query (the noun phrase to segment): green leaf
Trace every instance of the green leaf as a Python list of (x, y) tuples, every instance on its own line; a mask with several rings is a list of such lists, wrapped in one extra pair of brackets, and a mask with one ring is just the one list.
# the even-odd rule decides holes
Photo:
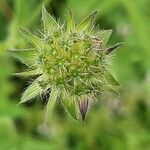
[(23, 94), (20, 102), (19, 103), (19, 104), (29, 101), (37, 96), (42, 92), (42, 88), (40, 87), (39, 82), (41, 80), (42, 76), (40, 77), (39, 77), (30, 85), (29, 85)]
[(68, 31), (72, 31), (75, 27), (75, 22), (71, 9), (68, 13), (67, 25), (67, 29)]
[(32, 76), (41, 75), (42, 74), (42, 70), (37, 69), (35, 70), (31, 70), (23, 72), (17, 73), (13, 73), (13, 75), (18, 76), (24, 77), (28, 77)]
[(42, 7), (42, 18), (44, 29), (45, 34), (49, 34), (51, 32), (52, 28), (59, 26), (58, 25), (55, 19), (49, 14), (45, 8), (44, 4)]
[(40, 38), (33, 34), (27, 30), (21, 27), (20, 28), (20, 29), (23, 34), (28, 40), (31, 44), (34, 44), (32, 45), (40, 49), (43, 48), (44, 41)]
[(87, 30), (85, 31), (90, 31), (93, 26), (93, 22), (97, 13), (97, 11), (95, 11), (92, 13), (86, 18), (82, 21), (81, 21), (77, 27), (77, 30), (80, 31)]
[(116, 86), (120, 85), (118, 81), (107, 71), (105, 71), (105, 76), (104, 76), (106, 80), (107, 83), (111, 85)]
[(73, 96), (71, 96), (67, 93), (66, 92), (62, 92), (61, 95), (61, 100), (62, 104), (67, 112), (71, 115), (70, 116), (76, 120), (78, 119), (77, 116), (76, 104)]
[(37, 57), (36, 50), (34, 49), (13, 49), (12, 51), (12, 49), (8, 51), (10, 55), (11, 55), (21, 61), (22, 63), (27, 65), (28, 66), (32, 66), (36, 64), (37, 62)]
[(51, 118), (52, 118), (54, 107), (56, 103), (56, 101), (59, 95), (59, 90), (58, 92), (57, 88), (53, 87), (51, 87), (51, 91), (50, 95), (46, 108), (46, 113), (45, 122), (46, 124), (50, 117)]
[(96, 34), (100, 39), (102, 42), (102, 47), (104, 47), (107, 43), (111, 35), (113, 30), (111, 29), (109, 30), (102, 30), (97, 34)]

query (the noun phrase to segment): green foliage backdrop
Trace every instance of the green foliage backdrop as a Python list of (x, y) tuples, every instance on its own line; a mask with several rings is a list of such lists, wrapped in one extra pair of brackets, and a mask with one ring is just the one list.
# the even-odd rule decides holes
[[(80, 150), (84, 149), (107, 150), (150, 150), (150, 103), (149, 99), (150, 95), (150, 53), (149, 49), (150, 33), (150, 9), (150, 4), (149, 0), (74, 0), (4, 0), (0, 0), (0, 150), (28, 150), (71, 149)], [(109, 45), (123, 41), (125, 42), (124, 46), (113, 53), (112, 62), (110, 69), (118, 79), (121, 84), (119, 91), (120, 97), (110, 94), (103, 95), (100, 104), (93, 104), (93, 107), (85, 123), (83, 124), (74, 121), (70, 118), (66, 117), (66, 112), (60, 107), (56, 108), (56, 111), (54, 117), (47, 125), (43, 126), (44, 117), (45, 101), (41, 102), (37, 100), (33, 102), (18, 106), (16, 105), (20, 100), (22, 90), (27, 88), (26, 80), (17, 78), (12, 76), (11, 73), (20, 71), (25, 67), (8, 54), (7, 49), (27, 47), (26, 43), (18, 29), (19, 26), (26, 27), (33, 31), (41, 26), (41, 9), (42, 3), (44, 3), (49, 12), (57, 18), (63, 20), (66, 16), (68, 9), (72, 9), (78, 20), (85, 17), (94, 10), (98, 10), (99, 12), (96, 22), (103, 29), (114, 29)]]

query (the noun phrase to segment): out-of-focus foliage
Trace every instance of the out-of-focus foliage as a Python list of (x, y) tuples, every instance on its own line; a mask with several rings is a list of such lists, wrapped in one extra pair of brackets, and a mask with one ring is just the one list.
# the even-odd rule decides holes
[[(150, 95), (150, 53), (149, 49), (150, 33), (150, 9), (150, 4), (149, 0), (84, 0), (48, 0), (44, 1), (40, 0), (0, 0), (0, 85), (0, 149), (13, 150), (26, 150), (73, 149), (77, 150), (88, 149), (121, 150), (150, 150), (150, 103), (149, 99)], [(63, 19), (66, 15), (68, 9), (72, 9), (77, 19), (84, 18), (86, 15), (95, 10), (99, 10), (100, 14), (96, 21), (104, 29), (108, 29), (112, 28), (115, 29), (111, 38), (110, 45), (121, 41), (125, 42), (124, 46), (116, 52), (112, 59), (113, 64), (110, 68), (112, 72), (115, 72), (121, 84), (120, 89), (120, 97), (116, 97), (115, 95), (104, 95), (99, 105), (93, 104), (93, 108), (90, 115), (87, 119), (86, 123), (80, 124), (66, 117), (65, 112), (61, 107), (56, 108), (55, 118), (46, 125), (44, 127), (43, 122), (44, 110), (46, 101), (42, 102), (38, 101), (23, 105), (16, 106), (20, 99), (21, 90), (26, 88), (25, 79), (19, 79), (11, 76), (11, 72), (17, 72), (25, 67), (8, 55), (7, 49), (14, 48), (20, 48), (31, 45), (26, 45), (24, 39), (17, 28), (20, 26), (31, 28), (34, 32), (34, 28), (38, 28), (41, 24), (40, 20), (41, 16), (40, 12), (43, 1), (45, 4), (47, 9), (57, 18)]]

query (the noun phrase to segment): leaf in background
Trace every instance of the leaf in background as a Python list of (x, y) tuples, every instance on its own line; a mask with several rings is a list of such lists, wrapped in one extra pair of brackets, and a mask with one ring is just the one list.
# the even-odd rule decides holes
[(45, 8), (44, 4), (42, 7), (42, 18), (44, 29), (45, 34), (46, 34), (48, 33), (48, 35), (53, 27), (54, 26), (58, 26), (58, 25), (54, 18), (49, 14)]
[(42, 76), (40, 77), (38, 77), (32, 84), (28, 86), (26, 90), (25, 90), (23, 94), (20, 102), (19, 103), (19, 104), (29, 101), (39, 95), (42, 91), (42, 89), (39, 84), (39, 80), (40, 80)]
[(85, 31), (90, 31), (93, 25), (93, 22), (97, 13), (97, 11), (95, 11), (92, 13), (86, 18), (81, 22), (79, 24), (77, 27), (77, 30), (80, 31), (87, 30)]
[(34, 49), (15, 49), (7, 51), (14, 57), (21, 61), (22, 63), (27, 65), (28, 66), (33, 66), (36, 62), (37, 61), (36, 58), (37, 60), (36, 54), (36, 50)]
[(78, 119), (77, 116), (76, 104), (73, 97), (66, 93), (65, 95), (65, 92), (62, 92), (61, 96), (61, 100), (62, 104), (67, 112), (71, 115), (71, 117), (75, 119), (76, 121)]
[(67, 29), (68, 31), (72, 31), (75, 27), (75, 22), (74, 18), (72, 14), (72, 13), (71, 9), (68, 13), (67, 25)]
[(107, 71), (105, 71), (105, 78), (107, 83), (114, 86), (119, 86), (120, 85), (116, 79)]
[(28, 19), (29, 21), (30, 12), (31, 14), (31, 6), (30, 8), (31, 2), (30, 4), (29, 0), (22, 1), (20, 0), (14, 0), (14, 4), (15, 14), (15, 18), (20, 25), (25, 25), (27, 21)]

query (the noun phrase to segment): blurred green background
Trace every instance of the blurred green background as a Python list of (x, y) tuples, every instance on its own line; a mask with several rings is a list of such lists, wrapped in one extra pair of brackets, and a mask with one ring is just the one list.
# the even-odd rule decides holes
[[(0, 150), (80, 150), (150, 150), (150, 50), (149, 46), (150, 40), (150, 0), (44, 0), (0, 0)], [(37, 30), (41, 24), (41, 4), (44, 3), (48, 11), (58, 19), (64, 20), (66, 16), (68, 9), (72, 9), (77, 19), (80, 19), (84, 17), (94, 10), (99, 10), (99, 14), (97, 17), (96, 24), (99, 24), (102, 29), (108, 29), (112, 28), (114, 31), (108, 44), (109, 45), (124, 41), (125, 43), (122, 47), (115, 52), (113, 52), (112, 64), (110, 68), (121, 84), (119, 89), (120, 97), (110, 94), (104, 94), (100, 104), (93, 104), (89, 114), (85, 123), (79, 123), (74, 121), (66, 115), (65, 111), (60, 107), (57, 108), (53, 118), (47, 125), (43, 126), (45, 102), (38, 100), (23, 105), (17, 106), (21, 96), (21, 93), (26, 87), (31, 80), (21, 79), (11, 76), (11, 73), (21, 71), (25, 66), (7, 54), (7, 49), (14, 48), (24, 48), (28, 46), (18, 29), (19, 26), (26, 27), (32, 30)]]

